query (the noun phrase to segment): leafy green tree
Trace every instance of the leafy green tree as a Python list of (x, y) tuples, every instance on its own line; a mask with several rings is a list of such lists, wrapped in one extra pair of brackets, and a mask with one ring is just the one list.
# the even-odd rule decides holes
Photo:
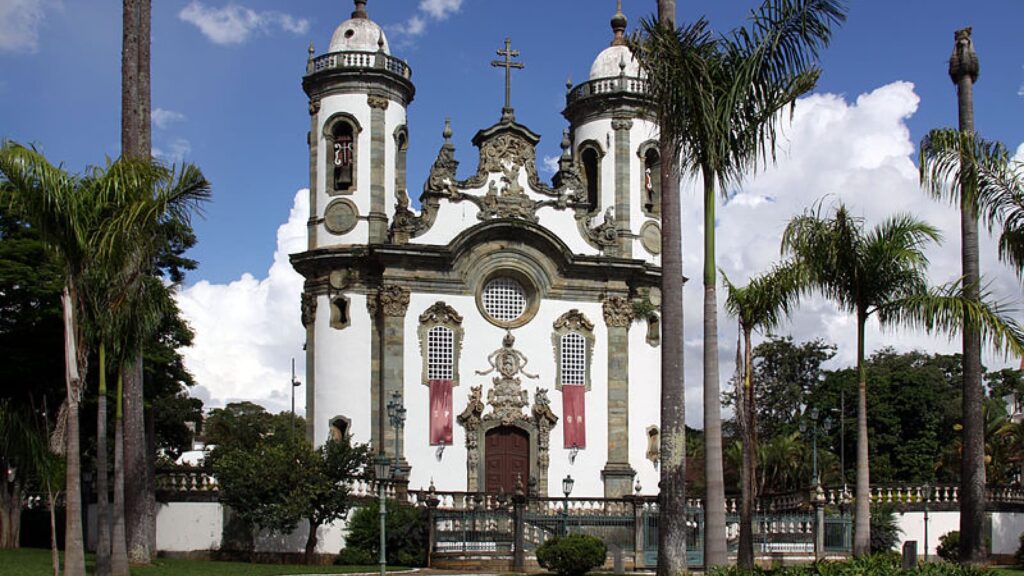
[(819, 339), (796, 344), (791, 337), (770, 336), (755, 347), (753, 353), (753, 379), (759, 384), (755, 389), (755, 401), (757, 413), (757, 434), (764, 437), (792, 434), (798, 430), (799, 415), (803, 405), (810, 404), (810, 396), (821, 384), (825, 378), (825, 371), (821, 366), (835, 356), (836, 346)]
[(897, 325), (951, 333), (959, 329), (964, 318), (984, 327), (983, 334), (996, 347), (1019, 353), (1024, 347), (1024, 338), (1018, 325), (1000, 306), (968, 297), (955, 285), (932, 290), (927, 285), (925, 246), (940, 239), (935, 228), (908, 215), (893, 216), (868, 231), (863, 230), (863, 221), (852, 216), (844, 205), (839, 204), (831, 217), (822, 216), (820, 209), (796, 217), (788, 224), (783, 236), (782, 249), (804, 266), (815, 289), (843, 309), (856, 315), (858, 391), (856, 507), (854, 549), (856, 555), (869, 553), (870, 534), (867, 375), (865, 360), (865, 326), (870, 315), (876, 315), (882, 325)]
[[(426, 566), (429, 544), (429, 532), (424, 509), (403, 505), (388, 504), (386, 508), (385, 531), (386, 560), (388, 564), (400, 566)], [(358, 508), (353, 514), (348, 526), (345, 555), (350, 558), (371, 561), (359, 563), (375, 564), (379, 556), (380, 527), (379, 518), (379, 502), (373, 500)]]
[(309, 529), (305, 550), (307, 563), (313, 563), (318, 539), (317, 532), (321, 526), (346, 516), (352, 504), (348, 482), (363, 472), (369, 461), (369, 448), (364, 444), (353, 445), (349, 436), (341, 440), (331, 440), (314, 449), (301, 434), (298, 427), (272, 430), (272, 419), (266, 433), (248, 437), (249, 427), (240, 428), (247, 433), (241, 437), (231, 437), (227, 444), (218, 445), (211, 457), (213, 471), (218, 480), (221, 501), (228, 505), (252, 526), (276, 532), (291, 532), (301, 519), (306, 519)]
[(743, 342), (742, 375), (737, 384), (736, 402), (742, 448), (742, 463), (740, 470), (741, 502), (738, 565), (751, 570), (754, 566), (753, 521), (756, 492), (757, 425), (753, 365), (752, 334), (754, 330), (766, 331), (776, 328), (796, 303), (800, 287), (800, 271), (797, 267), (783, 265), (750, 280), (746, 286), (740, 287), (731, 283), (723, 272), (723, 280), (727, 290), (726, 310), (737, 318)]
[(717, 292), (715, 244), (715, 213), (716, 193), (726, 194), (746, 175), (774, 158), (777, 129), (784, 117), (778, 112), (793, 105), (796, 99), (813, 88), (821, 71), (817, 67), (818, 51), (829, 43), (833, 27), (845, 19), (845, 9), (839, 0), (767, 0), (751, 15), (752, 24), (722, 36), (713, 35), (705, 18), (679, 30), (647, 21), (643, 23), (644, 40), (635, 47), (637, 58), (649, 74), (648, 78), (663, 137), (673, 144), (684, 171), (703, 177), (704, 195), (704, 422), (707, 447), (706, 470), (707, 482), (705, 560), (708, 566), (723, 565), (727, 562), (718, 359)]

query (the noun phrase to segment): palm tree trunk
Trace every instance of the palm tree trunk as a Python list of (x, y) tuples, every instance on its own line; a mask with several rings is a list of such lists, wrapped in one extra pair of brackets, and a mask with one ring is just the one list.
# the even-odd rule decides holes
[(106, 346), (101, 342), (99, 346), (99, 384), (97, 410), (97, 452), (96, 457), (97, 521), (96, 576), (109, 576), (111, 572), (111, 521), (109, 501), (108, 463), (107, 452), (107, 396), (106, 373)]
[[(660, 474), (657, 576), (677, 576), (687, 571), (686, 539), (685, 440), (685, 393), (683, 363), (683, 278), (681, 244), (681, 209), (679, 191), (678, 159), (674, 145), (668, 137), (662, 135), (659, 142), (661, 185), (661, 211), (663, 236), (662, 267), (662, 306), (660, 440)], [(658, 0), (659, 25), (675, 29), (676, 0)]]
[(122, 401), (123, 393), (123, 379), (119, 370), (117, 389), (115, 416), (113, 516), (111, 564), (112, 576), (129, 576), (129, 569), (125, 520), (124, 445), (123, 405)]
[[(964, 562), (975, 564), (984, 562), (986, 555), (984, 535), (986, 470), (984, 460), (984, 427), (981, 352), (980, 327), (965, 321), (962, 340), (963, 371), (962, 411), (963, 415), (963, 452), (961, 466), (960, 558)], [(980, 269), (978, 257), (978, 224), (975, 175), (971, 173), (963, 180), (960, 195), (962, 245), (961, 254), (965, 297), (973, 302), (980, 299)], [(977, 59), (968, 32), (966, 46), (961, 46), (959, 40), (954, 47), (954, 59), (959, 59), (956, 70), (951, 59), (951, 76), (957, 87), (958, 97), (959, 129), (963, 134), (974, 136), (973, 84), (977, 76)], [(964, 166), (972, 166), (973, 162), (967, 161)]]
[(75, 288), (67, 286), (62, 297), (65, 325), (65, 358), (67, 373), (67, 390), (65, 432), (66, 471), (65, 526), (65, 576), (85, 576), (85, 565), (82, 520), (81, 463), (80, 457), (79, 402), (85, 369), (79, 370), (80, 365), (85, 366), (78, 348), (79, 334), (78, 326), (74, 314), (74, 304), (77, 300)]
[(56, 517), (56, 507), (59, 494), (49, 484), (47, 485), (48, 509), (50, 524), (51, 552), (51, 563), (53, 572), (53, 576), (60, 576), (60, 560), (57, 542)]
[(129, 561), (134, 564), (146, 564), (151, 562), (150, 540), (148, 534), (147, 471), (143, 401), (143, 380), (141, 360), (137, 360), (125, 367), (123, 375), (124, 381), (124, 467), (125, 489), (125, 518)]
[(753, 504), (756, 497), (755, 477), (756, 469), (755, 447), (756, 447), (753, 385), (752, 380), (752, 355), (751, 332), (749, 328), (743, 327), (744, 352), (743, 350), (743, 374), (740, 400), (742, 408), (739, 412), (742, 442), (741, 499), (739, 545), (737, 563), (740, 568), (753, 569), (755, 561), (753, 539), (754, 509)]
[(858, 330), (857, 339), (858, 404), (857, 435), (857, 462), (855, 496), (855, 518), (854, 551), (855, 556), (864, 556), (870, 553), (870, 487), (866, 387), (865, 344), (865, 327), (868, 316), (864, 310), (858, 310), (857, 315)]
[(140, 140), (140, 130), (137, 111), (137, 103), (139, 88), (138, 76), (139, 38), (139, 0), (123, 0), (123, 26), (121, 102), (122, 110), (121, 141), (122, 155), (132, 157), (139, 158)]
[(704, 321), (703, 353), (705, 457), (705, 483), (706, 487), (705, 510), (705, 565), (709, 568), (727, 564), (727, 554), (722, 444), (717, 321), (717, 282), (715, 248), (715, 181), (711, 169), (703, 169), (704, 186)]

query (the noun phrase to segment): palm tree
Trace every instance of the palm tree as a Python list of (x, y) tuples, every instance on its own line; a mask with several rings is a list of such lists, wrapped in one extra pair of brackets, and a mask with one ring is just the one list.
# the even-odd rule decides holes
[(753, 504), (757, 497), (756, 481), (757, 430), (752, 360), (752, 334), (754, 330), (764, 331), (776, 328), (796, 303), (800, 286), (800, 269), (791, 265), (782, 265), (764, 275), (751, 279), (747, 286), (739, 287), (733, 284), (723, 272), (723, 281), (727, 289), (726, 311), (737, 318), (743, 341), (742, 374), (737, 383), (737, 414), (742, 444), (742, 462), (740, 467), (741, 501), (738, 564), (741, 568), (752, 569), (754, 565), (753, 526)]
[(704, 179), (704, 340), (703, 344), (704, 420), (707, 449), (705, 471), (707, 488), (706, 511), (705, 563), (710, 567), (726, 563), (726, 544), (718, 349), (715, 237), (715, 191), (725, 194), (747, 174), (774, 157), (777, 128), (783, 117), (778, 113), (814, 87), (820, 72), (816, 66), (817, 53), (830, 42), (832, 27), (846, 19), (842, 0), (766, 0), (752, 15), (750, 28), (739, 28), (722, 37), (713, 36), (705, 19), (677, 30), (643, 21), (643, 42), (634, 42), (634, 52), (649, 76), (649, 84), (663, 137), (672, 143), (684, 169)]
[[(998, 243), (999, 258), (1012, 266), (1020, 278), (1024, 261), (1024, 166), (1011, 160), (1003, 144), (985, 141), (974, 134), (971, 90), (977, 71), (977, 61), (967, 33), (965, 46), (961, 46), (961, 34), (958, 32), (958, 47), (951, 62), (951, 76), (957, 79), (961, 105), (960, 131), (945, 129), (931, 131), (921, 143), (920, 172), (922, 184), (934, 197), (948, 200), (960, 206), (961, 212), (963, 282), (970, 298), (980, 298), (980, 270), (978, 260), (978, 213), (985, 214), (990, 231), (997, 222), (1002, 228)], [(968, 562), (981, 562), (986, 555), (983, 535), (985, 498), (983, 391), (981, 381), (980, 340), (978, 327), (965, 325), (963, 345), (964, 360), (963, 395), (964, 454), (961, 471), (962, 503), (960, 553)]]
[(858, 412), (857, 428), (857, 467), (854, 554), (863, 555), (870, 552), (870, 508), (865, 349), (865, 327), (869, 316), (876, 315), (880, 324), (954, 333), (965, 318), (982, 328), (981, 333), (994, 347), (1016, 352), (1024, 346), (1024, 334), (1002, 307), (966, 297), (960, 284), (954, 284), (936, 289), (928, 289), (926, 271), (928, 262), (923, 250), (927, 245), (941, 239), (937, 229), (908, 215), (893, 216), (868, 231), (864, 230), (862, 220), (852, 216), (844, 205), (839, 204), (832, 217), (824, 217), (819, 209), (796, 217), (787, 225), (782, 242), (782, 252), (792, 256), (806, 271), (810, 286), (843, 309), (856, 315), (857, 329)]
[(85, 338), (84, 322), (78, 320), (99, 302), (117, 302), (97, 283), (89, 280), (109, 268), (109, 262), (124, 262), (143, 240), (152, 237), (153, 223), (174, 220), (187, 223), (193, 208), (209, 195), (209, 185), (196, 167), (187, 165), (175, 171), (156, 162), (121, 159), (103, 168), (92, 168), (83, 176), (74, 176), (51, 164), (38, 152), (14, 143), (5, 143), (0, 150), (0, 205), (32, 225), (46, 244), (64, 261), (66, 285), (63, 298), (66, 336), (67, 396), (59, 428), (64, 434), (67, 463), (65, 575), (85, 576), (81, 518), (81, 471), (78, 411), (87, 364), (86, 359), (91, 342)]

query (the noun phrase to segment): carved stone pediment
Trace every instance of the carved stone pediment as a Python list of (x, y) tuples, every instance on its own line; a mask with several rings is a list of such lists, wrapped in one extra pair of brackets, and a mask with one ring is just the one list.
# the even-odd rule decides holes
[(432, 305), (420, 315), (419, 320), (420, 324), (451, 325), (461, 325), (463, 318), (456, 310), (442, 301), (439, 301)]

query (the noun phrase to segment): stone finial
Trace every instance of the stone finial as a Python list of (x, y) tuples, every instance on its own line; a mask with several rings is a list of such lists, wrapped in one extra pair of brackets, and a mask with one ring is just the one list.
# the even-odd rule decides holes
[(972, 82), (976, 82), (980, 71), (979, 60), (974, 48), (971, 36), (972, 28), (968, 27), (955, 32), (955, 45), (949, 63), (949, 74), (953, 84), (959, 84), (964, 77), (970, 77)]
[(568, 93), (572, 91), (573, 85), (573, 84), (571, 76), (571, 75), (567, 76), (566, 84), (566, 92)]
[(355, 9), (351, 15), (352, 18), (357, 19), (368, 19), (369, 17), (366, 8), (367, 0), (354, 0)]
[(614, 37), (611, 43), (611, 46), (626, 45), (625, 32), (628, 25), (628, 20), (622, 11), (622, 4), (621, 0), (618, 0), (616, 13), (611, 20), (611, 27), (614, 33)]
[(570, 150), (571, 146), (570, 132), (568, 128), (563, 130), (563, 137), (560, 144), (561, 149), (563, 158), (571, 158), (571, 154)]
[(315, 53), (315, 49), (314, 42), (311, 40), (308, 47), (308, 56), (309, 60), (312, 60)]
[(450, 144), (453, 133), (451, 125), (451, 121), (450, 117), (446, 117), (443, 131), (442, 135), (445, 141), (445, 144)]
[(383, 33), (382, 29), (379, 34), (377, 45), (378, 45), (378, 49), (380, 52), (384, 52), (385, 42)]

